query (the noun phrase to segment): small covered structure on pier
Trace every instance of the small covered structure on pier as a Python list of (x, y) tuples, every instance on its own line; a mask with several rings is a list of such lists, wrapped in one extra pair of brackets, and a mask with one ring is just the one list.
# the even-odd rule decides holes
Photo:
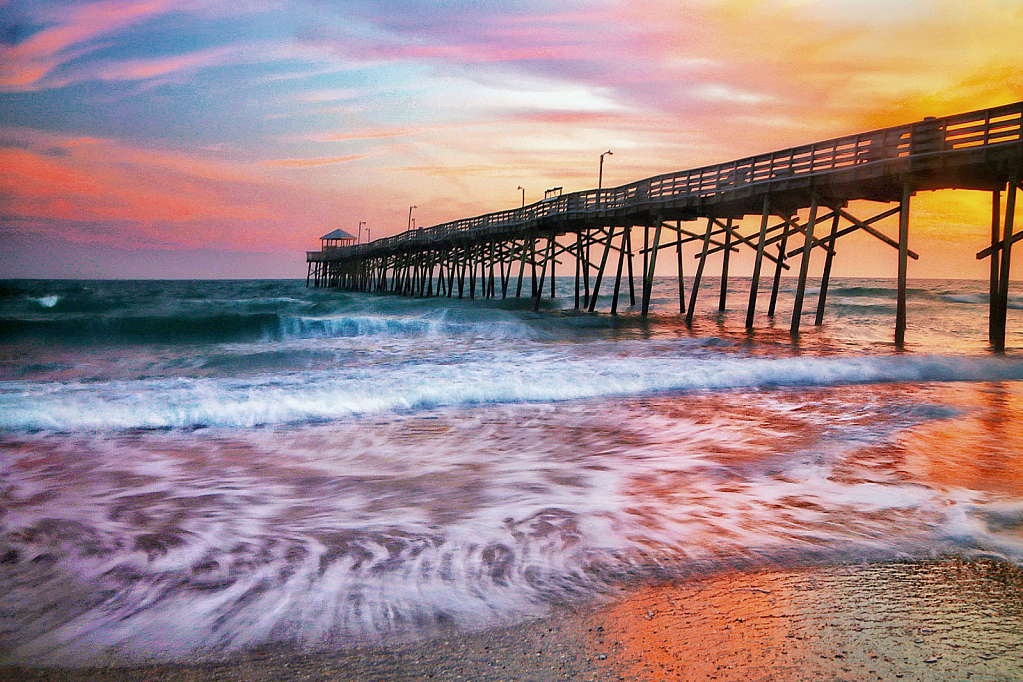
[(337, 229), (321, 237), (321, 250), (326, 251), (335, 249), (341, 247), (355, 245), (357, 238), (341, 229)]

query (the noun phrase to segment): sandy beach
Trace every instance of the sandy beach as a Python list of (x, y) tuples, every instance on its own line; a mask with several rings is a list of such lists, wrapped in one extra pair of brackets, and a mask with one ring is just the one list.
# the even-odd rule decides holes
[(3, 667), (1, 680), (105, 681), (378, 680), (639, 680), (895, 680), (917, 681), (962, 680), (1007, 681), (1023, 679), (1023, 570), (997, 560), (983, 559), (809, 567), (728, 573), (689, 581), (641, 586), (605, 603), (580, 605), (514, 626), (440, 636), (418, 641), (305, 653), (276, 647), (247, 652), (226, 660), (197, 663), (73, 669)]

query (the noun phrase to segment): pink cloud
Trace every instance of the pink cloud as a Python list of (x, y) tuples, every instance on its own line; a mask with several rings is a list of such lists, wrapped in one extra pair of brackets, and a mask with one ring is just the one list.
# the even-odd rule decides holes
[(30, 90), (42, 87), (42, 81), (56, 68), (67, 61), (96, 49), (98, 43), (87, 43), (142, 21), (165, 10), (170, 4), (170, 0), (151, 0), (140, 2), (129, 0), (104, 0), (72, 8), (70, 12), (53, 17), (50, 25), (17, 45), (0, 47), (0, 88), (8, 90)]
[(190, 71), (209, 66), (224, 63), (226, 57), (238, 53), (235, 48), (219, 48), (194, 53), (167, 57), (111, 63), (99, 67), (96, 71), (96, 76), (102, 80), (146, 80), (184, 71)]
[(23, 218), (81, 221), (86, 220), (134, 221), (148, 223), (157, 220), (173, 223), (200, 219), (263, 220), (276, 217), (265, 202), (254, 202), (249, 199), (267, 180), (241, 171), (232, 164), (218, 164), (206, 159), (191, 159), (180, 155), (135, 149), (99, 141), (83, 144), (73, 140), (67, 155), (53, 155), (38, 151), (15, 148), (0, 148), (0, 164), (9, 169), (0, 179), (0, 194), (5, 195), (8, 212)]
[(305, 168), (332, 165), (345, 163), (366, 157), (362, 154), (355, 154), (351, 155), (318, 158), (298, 159), (276, 159), (263, 162), (264, 165), (285, 168)]
[(283, 176), (273, 168), (296, 168), (347, 161), (355, 157), (294, 160), (290, 163), (243, 162), (217, 157), (208, 152), (189, 153), (142, 147), (111, 140), (59, 135), (27, 129), (0, 129), (0, 138), (14, 143), (0, 148), (0, 207), (16, 235), (47, 234), (72, 243), (155, 249), (212, 248), (255, 252), (313, 248), (322, 226), (336, 224), (339, 214), (371, 219), (383, 235), (383, 222), (373, 208), (365, 206), (365, 192), (357, 187), (349, 190), (350, 196), (334, 187), (320, 188)]

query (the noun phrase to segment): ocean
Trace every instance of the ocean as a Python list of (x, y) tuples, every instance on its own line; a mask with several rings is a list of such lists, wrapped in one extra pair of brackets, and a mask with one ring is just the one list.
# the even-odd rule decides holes
[(648, 320), (629, 307), (616, 317), (573, 312), (568, 278), (536, 314), (529, 299), (493, 300), (421, 299), (306, 288), (303, 281), (9, 281), (0, 283), (0, 619), (0, 661), (77, 665), (111, 659), (176, 661), (273, 644), (326, 648), (512, 623), (559, 608), (604, 599), (643, 581), (688, 579), (736, 569), (956, 557), (989, 558), (1023, 567), (1023, 298), (1010, 300), (1006, 356), (992, 355), (987, 342), (987, 283), (966, 281), (911, 280), (906, 348), (894, 347), (895, 282), (875, 279), (833, 279), (823, 326), (812, 326), (816, 295), (812, 287), (798, 343), (788, 335), (793, 283), (786, 281), (776, 322), (760, 312), (754, 332), (744, 330), (748, 278), (731, 278), (727, 311), (717, 312), (717, 280), (707, 277), (692, 329), (679, 317), (676, 281), (657, 279)]

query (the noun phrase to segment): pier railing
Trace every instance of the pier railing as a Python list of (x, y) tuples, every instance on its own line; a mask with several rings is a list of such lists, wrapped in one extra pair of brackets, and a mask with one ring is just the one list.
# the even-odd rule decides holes
[(737, 190), (826, 174), (875, 168), (883, 172), (912, 171), (912, 166), (973, 149), (1015, 144), (1023, 145), (1023, 101), (1009, 105), (941, 118), (929, 118), (913, 123), (856, 134), (704, 167), (658, 175), (614, 188), (585, 190), (539, 201), (524, 207), (481, 215), (408, 231), (366, 244), (340, 248), (328, 255), (323, 252), (307, 252), (309, 261), (355, 258), (410, 248), (422, 248), (435, 244), (477, 240), (492, 234), (505, 234), (519, 227), (527, 229), (542, 221), (553, 221), (613, 214), (620, 211), (667, 204), (687, 200), (707, 200)]

